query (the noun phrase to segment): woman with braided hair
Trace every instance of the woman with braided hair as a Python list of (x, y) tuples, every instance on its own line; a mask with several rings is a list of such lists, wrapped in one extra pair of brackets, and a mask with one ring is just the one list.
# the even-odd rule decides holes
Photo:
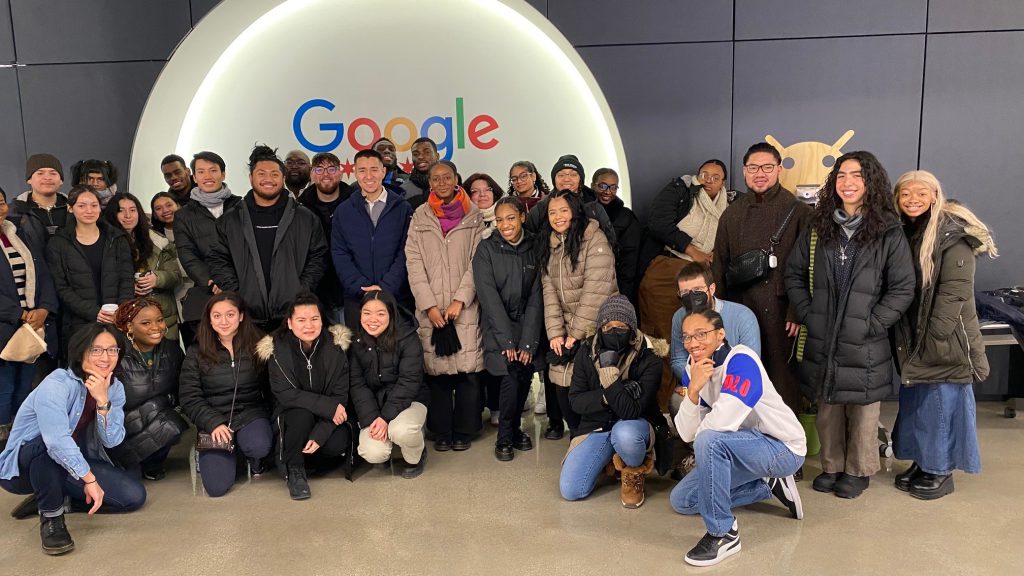
[(114, 316), (114, 326), (125, 336), (124, 355), (115, 372), (115, 376), (125, 385), (125, 437), (123, 442), (109, 452), (114, 463), (125, 469), (137, 471), (148, 480), (161, 480), (165, 475), (164, 464), (172, 447), (179, 441), (181, 434), (189, 427), (176, 411), (178, 380), (184, 356), (177, 342), (166, 338), (167, 328), (160, 303), (151, 296), (139, 296), (120, 305)]

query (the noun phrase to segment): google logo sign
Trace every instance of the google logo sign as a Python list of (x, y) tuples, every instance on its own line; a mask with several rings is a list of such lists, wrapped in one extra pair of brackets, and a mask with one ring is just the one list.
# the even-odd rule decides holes
[[(467, 142), (474, 148), (481, 150), (489, 150), (497, 146), (500, 141), (493, 133), (499, 129), (499, 122), (490, 114), (479, 114), (466, 121), (463, 97), (455, 97), (454, 114), (449, 116), (430, 115), (417, 127), (413, 120), (404, 116), (396, 116), (386, 121), (383, 126), (372, 118), (359, 117), (349, 121), (347, 132), (345, 122), (322, 122), (318, 124), (318, 134), (308, 134), (303, 128), (303, 119), (314, 110), (321, 109), (331, 112), (335, 110), (335, 104), (329, 100), (318, 98), (308, 100), (299, 106), (293, 115), (292, 126), (295, 138), (303, 147), (314, 152), (327, 152), (335, 150), (346, 140), (353, 150), (367, 149), (383, 136), (395, 143), (398, 152), (409, 151), (417, 137), (430, 137), (437, 143), (439, 155), (445, 159), (451, 159), (454, 148), (465, 149)], [(439, 138), (430, 133), (437, 126), (443, 135)]]

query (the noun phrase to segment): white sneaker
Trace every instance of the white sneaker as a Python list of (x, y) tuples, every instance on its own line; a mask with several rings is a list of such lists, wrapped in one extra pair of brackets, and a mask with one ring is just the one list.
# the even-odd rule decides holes
[(499, 425), (499, 411), (493, 409), (490, 414), (490, 424), (495, 427)]
[(708, 533), (687, 553), (684, 559), (686, 563), (695, 566), (712, 566), (737, 553), (741, 550), (741, 545), (738, 530), (738, 523), (734, 521), (732, 528), (729, 532), (719, 538)]
[(799, 520), (803, 518), (803, 512), (802, 503), (794, 477), (792, 475), (782, 478), (769, 478), (767, 481), (772, 493), (781, 503), (787, 507), (794, 518)]
[(533, 409), (535, 414), (539, 415), (546, 414), (546, 400), (545, 396), (542, 392), (538, 394), (537, 399), (535, 405)]

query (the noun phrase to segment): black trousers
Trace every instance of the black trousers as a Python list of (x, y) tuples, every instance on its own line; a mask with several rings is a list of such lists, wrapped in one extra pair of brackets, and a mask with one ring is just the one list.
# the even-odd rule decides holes
[(508, 374), (502, 377), (500, 381), (499, 406), (499, 422), (497, 443), (513, 443), (515, 433), (521, 430), (522, 411), (531, 387), (533, 371), (533, 365), (525, 365), (519, 362), (508, 363)]
[(308, 465), (312, 467), (322, 468), (341, 463), (341, 458), (346, 455), (351, 446), (351, 428), (344, 424), (335, 428), (324, 445), (312, 454), (308, 455), (301, 453), (310, 438), (310, 433), (318, 421), (318, 417), (307, 410), (300, 408), (291, 408), (282, 412), (279, 418), (282, 437), (282, 462), (286, 465)]
[(427, 417), (427, 424), (436, 441), (446, 440), (451, 441), (457, 440), (468, 441), (480, 433), (481, 425), (480, 402), (480, 386), (478, 373), (461, 373), (453, 375), (424, 376), (429, 388), (431, 401)]

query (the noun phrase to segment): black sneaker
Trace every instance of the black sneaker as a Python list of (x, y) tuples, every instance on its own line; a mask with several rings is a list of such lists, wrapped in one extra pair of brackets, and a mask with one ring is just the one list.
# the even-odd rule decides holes
[(832, 492), (836, 484), (842, 475), (842, 473), (828, 473), (824, 472), (818, 475), (812, 482), (812, 488), (816, 491), (826, 493)]
[(793, 475), (782, 478), (768, 478), (768, 484), (772, 493), (781, 503), (787, 507), (794, 518), (799, 520), (803, 518), (803, 512), (801, 499), (796, 484), (797, 483)]
[(741, 550), (741, 546), (737, 524), (734, 520), (732, 528), (727, 534), (717, 537), (707, 533), (702, 538), (685, 556), (685, 562), (694, 566), (712, 566), (737, 553)]
[(838, 497), (846, 499), (853, 499), (859, 497), (869, 485), (870, 477), (860, 477), (847, 474), (844, 474), (835, 484), (833, 492)]
[(417, 477), (423, 473), (428, 452), (425, 446), (420, 459), (416, 464), (410, 464), (406, 463), (405, 468), (401, 471), (401, 476), (406, 479), (412, 479)]
[(166, 476), (166, 472), (164, 468), (160, 467), (158, 468), (154, 468), (143, 471), (143, 477), (148, 480), (153, 481), (158, 481), (164, 479)]
[(74, 543), (66, 527), (63, 513), (62, 515), (51, 518), (40, 516), (40, 532), (43, 552), (48, 555), (61, 555), (69, 552), (74, 549)]
[(455, 439), (452, 444), (452, 450), (457, 451), (465, 451), (471, 449), (471, 443), (469, 440)]
[(515, 434), (513, 445), (515, 449), (522, 451), (528, 451), (533, 449), (532, 441), (529, 435), (521, 430), (518, 430)]
[(434, 443), (434, 450), (441, 452), (446, 452), (452, 450), (452, 445), (451, 441), (438, 439)]
[(35, 495), (29, 495), (13, 508), (10, 514), (13, 518), (21, 520), (35, 516), (39, 514), (38, 507), (38, 503)]
[(564, 436), (564, 430), (565, 429), (561, 428), (550, 427), (545, 431), (544, 438), (548, 440), (561, 440)]
[(304, 500), (311, 498), (311, 493), (304, 466), (289, 465), (287, 469), (287, 482), (290, 498), (294, 500)]
[(495, 457), (500, 461), (510, 461), (514, 459), (515, 454), (512, 442), (498, 442), (495, 446)]

